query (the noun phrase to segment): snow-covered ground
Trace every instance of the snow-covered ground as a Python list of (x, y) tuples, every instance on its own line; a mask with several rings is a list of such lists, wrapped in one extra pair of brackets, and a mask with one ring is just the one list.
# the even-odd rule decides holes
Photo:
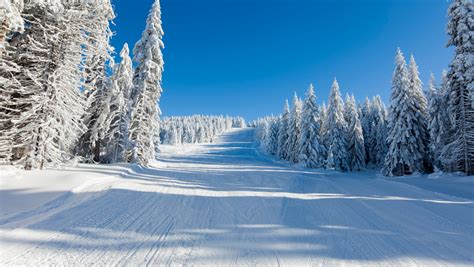
[(252, 129), (238, 129), (223, 134), (218, 143), (176, 147), (163, 147), (162, 160), (149, 169), (126, 165), (86, 165), (58, 170), (26, 172), (8, 168), (0, 168), (0, 266), (21, 265), (146, 265), (168, 264), (175, 265), (348, 265), (470, 265), (474, 265), (474, 216), (473, 177), (439, 176), (426, 176), (392, 179), (387, 179), (375, 173), (345, 174), (330, 171), (298, 169), (275, 161), (261, 154), (252, 141)]

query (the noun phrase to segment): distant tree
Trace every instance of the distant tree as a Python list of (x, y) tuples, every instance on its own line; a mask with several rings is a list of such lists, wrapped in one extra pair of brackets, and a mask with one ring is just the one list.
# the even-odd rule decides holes
[[(216, 137), (216, 136), (233, 127), (233, 120), (240, 120), (241, 117), (207, 116), (196, 115), (191, 116), (187, 116), (171, 117), (165, 118), (160, 121), (160, 127), (159, 131), (160, 133), (155, 136), (155, 142), (171, 145), (197, 143), (212, 142)], [(176, 140), (174, 139), (176, 135)]]

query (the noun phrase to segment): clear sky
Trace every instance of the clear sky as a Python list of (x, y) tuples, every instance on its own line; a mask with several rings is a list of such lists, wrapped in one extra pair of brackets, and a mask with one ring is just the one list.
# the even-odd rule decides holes
[[(291, 99), (295, 91), (302, 97), (310, 83), (314, 83), (319, 102), (326, 101), (332, 80), (337, 77), (343, 94), (351, 91), (360, 102), (367, 96), (378, 94), (388, 103), (396, 48), (400, 47), (407, 57), (413, 53), (419, 66), (423, 82), (427, 84), (431, 70), (438, 78), (442, 70), (447, 67), (452, 55), (452, 50), (445, 47), (447, 37), (445, 32), (447, 7), (450, 3), (445, 0), (192, 0), (161, 0), (165, 48), (165, 70), (163, 80), (164, 91), (160, 105), (164, 116), (198, 114), (243, 115), (248, 121), (264, 115), (281, 113), (285, 98)], [(128, 42), (131, 47), (140, 38), (152, 0), (113, 0), (117, 15), (115, 20), (113, 44), (119, 52), (124, 42)]]

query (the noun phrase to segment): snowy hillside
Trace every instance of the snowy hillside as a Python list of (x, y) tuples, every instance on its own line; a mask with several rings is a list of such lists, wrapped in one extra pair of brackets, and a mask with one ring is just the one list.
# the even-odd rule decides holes
[(163, 146), (159, 163), (152, 163), (153, 167), (144, 169), (135, 165), (120, 164), (110, 165), (81, 165), (58, 170), (32, 171), (28, 172), (2, 167), (1, 171), (0, 212), (0, 266), (23, 265), (155, 265), (159, 264), (226, 265), (285, 265), (380, 264), (433, 266), (438, 265), (474, 265), (474, 197), (472, 193), (472, 178), (451, 176), (447, 179), (437, 176), (389, 179), (374, 173), (342, 174), (334, 171), (298, 169), (273, 160), (259, 153), (253, 140), (253, 129), (235, 129), (223, 134), (214, 144), (198, 144), (179, 147)]

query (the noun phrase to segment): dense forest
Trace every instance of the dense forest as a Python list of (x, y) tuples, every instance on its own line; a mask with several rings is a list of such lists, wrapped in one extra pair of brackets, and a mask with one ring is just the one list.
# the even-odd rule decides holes
[(254, 124), (257, 128), (257, 136), (266, 152), (279, 158), (294, 163), (300, 163), (309, 168), (319, 167), (332, 168), (341, 171), (359, 171), (369, 166), (382, 168), (383, 174), (389, 176), (401, 176), (416, 173), (430, 173), (436, 170), (448, 172), (460, 172), (470, 175), (474, 174), (474, 25), (474, 7), (471, 1), (457, 0), (452, 3), (448, 11), (449, 22), (446, 29), (449, 36), (448, 46), (454, 47), (455, 53), (447, 71), (443, 73), (438, 83), (432, 74), (428, 87), (425, 91), (419, 76), (418, 67), (412, 54), (408, 63), (399, 48), (396, 55), (392, 83), (390, 104), (387, 109), (379, 97), (366, 98), (365, 102), (357, 104), (353, 95), (347, 95), (343, 102), (337, 80), (334, 79), (327, 105), (317, 103), (313, 85), (310, 86), (305, 99), (300, 99), (295, 93), (291, 110), (287, 100), (280, 116), (272, 116), (259, 119)]

